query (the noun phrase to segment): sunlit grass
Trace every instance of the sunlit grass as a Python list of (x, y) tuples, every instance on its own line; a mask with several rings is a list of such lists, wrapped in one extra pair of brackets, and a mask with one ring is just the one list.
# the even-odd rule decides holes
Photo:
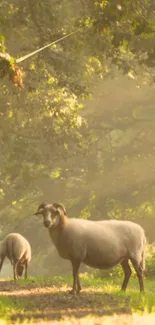
[(16, 302), (16, 304), (11, 297), (0, 296), (0, 325), (4, 323), (2, 322), (9, 320), (10, 315), (14, 313), (15, 312), (19, 311), (21, 312), (23, 311), (23, 307), (24, 307), (22, 303), (20, 302), (21, 303)]
[[(145, 284), (146, 292), (140, 294), (138, 282), (136, 278), (131, 279), (126, 293), (120, 291), (122, 279), (118, 278), (97, 278), (86, 273), (80, 274), (81, 284), (83, 289), (78, 299), (79, 302), (81, 298), (81, 309), (84, 303), (89, 297), (91, 304), (95, 304), (99, 310), (103, 309), (108, 314), (122, 314), (124, 313), (130, 315), (146, 315), (155, 313), (155, 281), (151, 280), (145, 279)], [(67, 307), (70, 308), (71, 299), (67, 296), (66, 290), (72, 286), (72, 277), (65, 276), (67, 277), (60, 277), (38, 278), (29, 277), (27, 280), (21, 279), (17, 281), (18, 287), (18, 291), (34, 286), (40, 288), (49, 287), (56, 288), (55, 296), (59, 299), (65, 295), (67, 303)], [(36, 315), (40, 313), (39, 306), (35, 307), (34, 301), (35, 297), (31, 298), (28, 291), (28, 298), (24, 300), (20, 299), (18, 301), (18, 295), (15, 300), (15, 302), (13, 297), (0, 295), (0, 325), (1, 325), (1, 319), (9, 322), (12, 316), (18, 314), (27, 316), (27, 312), (35, 311)], [(97, 317), (97, 312), (91, 311), (91, 306), (89, 312), (86, 317)], [(9, 280), (7, 279), (7, 284)], [(30, 322), (29, 318), (28, 322)]]

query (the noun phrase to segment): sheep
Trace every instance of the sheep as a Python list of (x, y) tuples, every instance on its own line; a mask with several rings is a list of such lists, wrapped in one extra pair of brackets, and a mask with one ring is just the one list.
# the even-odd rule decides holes
[(14, 281), (15, 280), (22, 276), (25, 267), (25, 279), (27, 278), (27, 274), (28, 264), (31, 260), (31, 247), (28, 241), (21, 234), (17, 233), (9, 233), (4, 239), (1, 244), (0, 251), (0, 271), (1, 271), (3, 264), (5, 258), (7, 257), (10, 261), (13, 266)]
[(70, 260), (72, 265), (73, 277), (73, 284), (71, 293), (75, 294), (80, 292), (81, 288), (79, 277), (79, 269), (81, 262), (91, 267), (99, 269), (106, 269), (111, 268), (119, 264), (122, 266), (124, 273), (124, 279), (122, 285), (121, 290), (125, 291), (126, 289), (132, 272), (129, 263), (130, 260), (136, 272), (139, 282), (140, 291), (144, 291), (143, 275), (143, 271), (145, 268), (145, 261), (144, 254), (146, 239), (144, 229), (139, 225), (131, 221), (113, 220), (109, 220), (95, 221), (82, 219), (72, 218), (71, 219), (67, 217), (65, 207), (61, 204), (46, 204), (44, 203), (39, 206), (35, 215), (43, 215), (43, 224), (49, 230), (49, 234), (59, 254), (62, 258)]

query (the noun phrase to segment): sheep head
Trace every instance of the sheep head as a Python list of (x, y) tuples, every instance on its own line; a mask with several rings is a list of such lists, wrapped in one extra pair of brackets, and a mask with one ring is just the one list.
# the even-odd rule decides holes
[(61, 219), (63, 219), (64, 215), (66, 214), (66, 210), (64, 206), (61, 204), (57, 203), (51, 204), (47, 204), (43, 203), (41, 204), (40, 204), (36, 213), (34, 214), (37, 215), (42, 215), (43, 217), (43, 223), (46, 228), (56, 227), (59, 224)]

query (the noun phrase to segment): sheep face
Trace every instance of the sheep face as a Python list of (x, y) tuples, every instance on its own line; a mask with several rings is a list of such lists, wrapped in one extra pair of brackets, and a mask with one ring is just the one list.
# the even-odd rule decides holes
[(56, 227), (58, 225), (61, 214), (63, 211), (58, 208), (57, 210), (53, 205), (47, 205), (41, 204), (38, 209), (35, 215), (40, 215), (40, 213), (43, 217), (43, 223), (46, 228)]

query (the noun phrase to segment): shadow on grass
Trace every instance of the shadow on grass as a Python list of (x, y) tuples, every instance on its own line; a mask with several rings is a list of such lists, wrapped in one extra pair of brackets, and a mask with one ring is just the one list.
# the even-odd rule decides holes
[[(17, 307), (15, 311), (9, 315), (12, 321), (18, 320), (23, 321), (32, 319), (39, 320), (37, 319), (59, 320), (65, 318), (75, 317), (76, 318), (87, 317), (85, 316), (92, 315), (102, 317), (103, 315), (124, 314), (131, 314), (131, 309), (129, 305), (129, 297), (118, 297), (111, 294), (101, 293), (87, 293), (83, 292), (78, 296), (71, 296), (68, 292), (64, 291), (55, 292), (51, 291), (49, 292), (41, 292), (31, 293), (23, 295), (18, 292), (17, 296), (13, 295), (8, 297), (12, 297), (14, 305)], [(21, 308), (21, 310), (18, 309)]]
[(84, 287), (80, 295), (74, 296), (70, 295), (64, 285), (65, 281), (58, 281), (46, 279), (46, 282), (38, 280), (29, 280), (25, 282), (22, 280), (16, 283), (13, 281), (0, 281), (0, 298), (3, 302), (0, 306), (0, 316), (3, 316), (5, 312), (7, 317), (12, 323), (18, 320), (21, 322), (29, 321), (33, 319), (33, 323), (39, 320), (60, 320), (66, 318), (78, 318), (91, 316), (100, 317), (107, 315), (122, 314), (130, 315), (133, 312), (146, 312), (150, 313), (155, 310), (155, 295), (151, 291), (145, 294), (141, 294), (136, 291), (128, 291), (126, 294), (121, 292), (115, 287), (103, 285), (103, 289), (101, 292), (101, 287), (99, 288)]

